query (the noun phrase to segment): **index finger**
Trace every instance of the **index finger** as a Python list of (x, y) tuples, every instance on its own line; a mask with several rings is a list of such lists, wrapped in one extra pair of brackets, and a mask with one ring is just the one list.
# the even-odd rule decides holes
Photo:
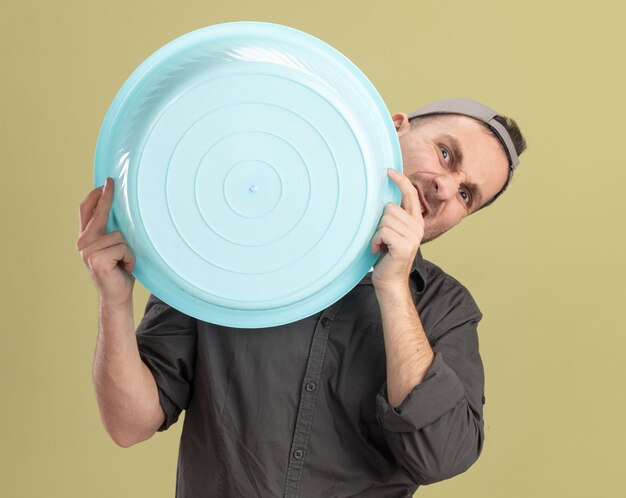
[(81, 232), (88, 233), (86, 242), (89, 243), (99, 235), (104, 234), (108, 219), (113, 197), (113, 188), (114, 184), (113, 179), (107, 178), (99, 196), (94, 196), (90, 203), (81, 208)]
[(104, 185), (96, 188), (89, 192), (89, 193), (81, 203), (79, 207), (79, 219), (80, 231), (82, 232), (91, 218), (91, 216), (101, 196)]
[(421, 208), (419, 198), (416, 189), (408, 178), (408, 177), (394, 169), (388, 167), (389, 176), (399, 188), (402, 194), (401, 203), (401, 207), (407, 211), (412, 217), (418, 217), (421, 213)]

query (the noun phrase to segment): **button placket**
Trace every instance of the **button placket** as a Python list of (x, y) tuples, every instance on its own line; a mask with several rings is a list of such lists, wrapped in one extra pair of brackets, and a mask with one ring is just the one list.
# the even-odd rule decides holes
[(315, 403), (317, 396), (317, 389), (325, 356), (329, 332), (329, 325), (336, 315), (340, 305), (336, 303), (323, 313), (331, 316), (323, 316), (318, 323), (310, 349), (304, 378), (308, 379), (302, 388), (294, 432), (283, 495), (287, 497), (298, 496), (300, 481), (305, 461), (305, 456), (315, 409)]

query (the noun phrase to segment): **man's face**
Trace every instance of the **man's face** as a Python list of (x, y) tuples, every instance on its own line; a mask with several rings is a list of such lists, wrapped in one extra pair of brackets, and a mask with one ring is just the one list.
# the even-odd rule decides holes
[(502, 146), (496, 137), (488, 133), (479, 122), (469, 117), (460, 115), (444, 115), (427, 117), (413, 130), (405, 113), (392, 115), (396, 127), (402, 152), (403, 172), (417, 188), (425, 224), (423, 243), (434, 239), (454, 226), (497, 194), (504, 185), (508, 177), (508, 160)]

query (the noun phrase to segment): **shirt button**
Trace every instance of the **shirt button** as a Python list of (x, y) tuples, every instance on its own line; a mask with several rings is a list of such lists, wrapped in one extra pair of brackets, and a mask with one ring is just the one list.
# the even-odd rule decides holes
[(304, 454), (303, 450), (299, 449), (295, 449), (293, 453), (294, 458), (299, 460), (300, 459), (302, 458)]
[(315, 390), (316, 386), (316, 384), (312, 382), (308, 382), (305, 387), (307, 391), (311, 392)]
[(323, 327), (327, 327), (327, 326), (330, 321), (331, 320), (327, 317), (323, 317), (321, 321), (321, 323)]

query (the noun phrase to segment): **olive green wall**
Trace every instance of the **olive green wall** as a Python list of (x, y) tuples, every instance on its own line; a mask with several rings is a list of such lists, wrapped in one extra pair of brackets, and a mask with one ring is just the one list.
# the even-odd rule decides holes
[[(626, 75), (624, 63), (626, 7), (619, 1), (378, 1), (70, 1), (4, 2), (0, 16), (2, 127), (0, 135), (2, 240), (0, 466), (1, 497), (172, 497), (180, 423), (149, 441), (128, 449), (117, 448), (102, 428), (91, 382), (91, 368), (97, 329), (97, 294), (75, 247), (78, 230), (78, 205), (92, 187), (93, 152), (99, 128), (112, 98), (129, 74), (150, 54), (170, 40), (199, 27), (232, 20), (258, 20), (285, 24), (315, 35), (344, 53), (371, 79), (392, 112), (408, 111), (438, 97), (465, 96), (481, 100), (518, 120), (530, 145), (508, 194), (437, 241), (424, 246), (423, 253), (463, 282), (473, 293), (485, 315), (480, 328), (481, 348), (486, 370), (486, 443), (481, 459), (463, 476), (420, 489), (416, 496), (445, 498), (624, 497), (621, 481), (626, 454), (626, 328), (623, 323), (626, 269), (624, 124)], [(140, 318), (147, 292), (136, 284), (135, 317)]]

